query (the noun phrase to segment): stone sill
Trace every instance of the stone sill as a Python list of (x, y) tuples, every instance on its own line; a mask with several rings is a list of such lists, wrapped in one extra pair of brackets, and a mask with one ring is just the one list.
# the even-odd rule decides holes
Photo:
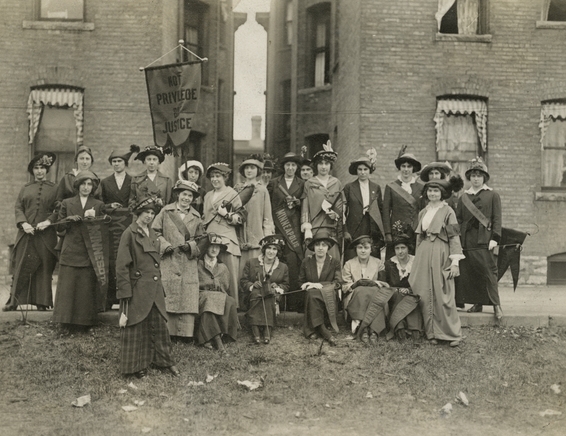
[(323, 92), (330, 91), (332, 90), (332, 86), (331, 84), (327, 84), (322, 86), (306, 88), (298, 90), (298, 94), (303, 95), (304, 95)]
[(539, 29), (566, 29), (566, 22), (556, 21), (537, 21), (536, 24), (536, 28)]
[(566, 190), (564, 191), (543, 191), (535, 192), (535, 200), (538, 201), (547, 201), (562, 202), (566, 202)]
[(453, 42), (462, 42), (485, 43), (492, 43), (492, 35), (488, 34), (476, 35), (470, 35), (450, 34), (436, 33), (436, 41)]
[(94, 23), (90, 23), (77, 21), (71, 21), (67, 22), (61, 21), (23, 21), (22, 25), (23, 29), (43, 30), (58, 31), (64, 31), (68, 30), (73, 31), (92, 31), (96, 29)]

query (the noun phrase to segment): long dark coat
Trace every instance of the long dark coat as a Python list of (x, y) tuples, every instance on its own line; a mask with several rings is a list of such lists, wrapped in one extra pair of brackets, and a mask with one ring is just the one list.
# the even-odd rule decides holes
[(106, 204), (115, 203), (120, 203), (124, 207), (128, 207), (131, 188), (132, 178), (129, 174), (126, 174), (122, 187), (119, 190), (118, 188), (114, 174), (109, 176), (108, 178), (102, 179), (98, 188), (95, 196), (101, 200)]
[[(378, 244), (379, 242), (384, 240), (384, 235), (381, 235), (381, 231), (375, 221), (370, 217), (369, 213), (363, 214), (363, 200), (359, 181), (356, 180), (345, 185), (344, 190), (344, 194), (346, 201), (346, 230), (350, 235), (353, 240), (362, 235), (368, 235), (372, 237), (374, 244)], [(376, 201), (381, 215), (383, 214), (383, 203), (382, 194), (380, 186), (369, 180), (370, 205), (374, 201)], [(355, 250), (346, 250), (345, 260), (352, 259), (356, 255)], [(372, 255), (379, 257), (379, 252), (372, 252)]]
[(161, 280), (159, 248), (159, 242), (154, 229), (149, 229), (148, 237), (135, 221), (124, 231), (119, 246), (116, 264), (117, 280), (117, 299), (129, 299), (127, 315), (128, 319), (127, 325), (132, 326), (144, 320), (149, 315), (154, 303), (163, 318), (167, 319), (165, 304), (165, 295)]
[[(42, 231), (36, 231), (33, 236), (26, 234), (22, 229), (21, 224), (27, 223), (33, 226), (48, 219), (53, 223), (57, 220), (56, 205), (56, 185), (50, 181), (38, 182), (34, 181), (26, 184), (21, 190), (15, 203), (15, 219), (18, 230), (12, 258), (14, 273), (10, 301), (10, 305), (31, 304), (53, 306), (52, 293), (52, 274), (57, 261), (56, 253), (54, 249), (57, 241), (55, 227), (50, 227)], [(35, 260), (29, 263), (25, 261), (32, 252)], [(30, 283), (29, 273), (33, 269)]]

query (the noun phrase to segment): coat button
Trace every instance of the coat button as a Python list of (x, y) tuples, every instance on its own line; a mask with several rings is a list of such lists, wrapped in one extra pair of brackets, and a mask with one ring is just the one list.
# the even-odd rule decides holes
[(156, 276), (155, 275), (153, 279), (155, 280), (153, 281), (158, 281), (158, 277)]
[(135, 275), (138, 276), (140, 276), (140, 272), (138, 271), (136, 271)]
[(160, 264), (156, 263), (154, 264), (157, 269), (159, 266), (159, 265)]

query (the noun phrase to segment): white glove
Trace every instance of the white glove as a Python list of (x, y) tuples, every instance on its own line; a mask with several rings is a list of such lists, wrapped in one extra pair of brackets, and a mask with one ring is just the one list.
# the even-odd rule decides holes
[(217, 211), (220, 216), (225, 217), (228, 213), (227, 209), (223, 206), (221, 205), (218, 209)]
[(37, 224), (37, 229), (39, 230), (43, 230), (47, 228), (51, 224), (50, 220), (46, 220)]
[(22, 229), (25, 233), (30, 234), (34, 234), (34, 227), (29, 224), (30, 223), (25, 222), (21, 224)]
[(491, 250), (492, 250), (499, 244), (496, 241), (492, 240), (490, 240), (489, 243), (488, 249)]
[(304, 236), (305, 240), (310, 239), (314, 238), (313, 237), (313, 235), (312, 230), (308, 229), (306, 231), (305, 229), (305, 234)]
[(84, 216), (85, 218), (88, 217), (94, 218), (96, 213), (93, 206), (93, 208), (90, 209), (85, 211)]
[(119, 320), (119, 327), (124, 328), (128, 325), (127, 324), (128, 319), (125, 313), (121, 313)]
[(308, 283), (304, 283), (301, 287), (301, 289), (305, 290), (310, 289), (322, 289), (323, 287), (323, 285), (319, 283), (306, 282)]

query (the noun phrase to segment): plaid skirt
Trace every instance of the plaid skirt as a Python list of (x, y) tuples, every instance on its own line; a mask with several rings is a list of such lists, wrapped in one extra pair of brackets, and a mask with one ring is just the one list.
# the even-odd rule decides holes
[(169, 367), (175, 364), (171, 356), (171, 342), (166, 321), (160, 313), (155, 304), (154, 304), (148, 316), (140, 323), (121, 329), (121, 342), (120, 369), (122, 374), (131, 374), (148, 368), (152, 363), (157, 366), (162, 367)]

